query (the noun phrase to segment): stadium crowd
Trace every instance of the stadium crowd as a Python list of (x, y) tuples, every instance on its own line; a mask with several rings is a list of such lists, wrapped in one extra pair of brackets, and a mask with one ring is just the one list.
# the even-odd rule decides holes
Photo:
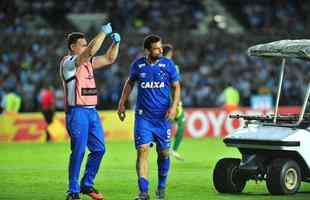
[(241, 8), (243, 13), (246, 17), (247, 22), (250, 28), (255, 29), (260, 29), (267, 32), (275, 30), (284, 30), (292, 32), (300, 31), (304, 31), (305, 27), (306, 14), (305, 10), (308, 9), (302, 0), (285, 0), (287, 1), (276, 0), (274, 1), (264, 0), (253, 2), (248, 0), (243, 2)]
[[(231, 35), (210, 23), (208, 34), (200, 35), (193, 32), (204, 17), (208, 15), (201, 1), (178, 0), (170, 1), (143, 1), (139, 0), (131, 1), (120, 0), (116, 1), (105, 1), (99, 4), (97, 0), (90, 0), (85, 8), (85, 1), (80, 0), (76, 1), (65, 0), (65, 11), (73, 13), (90, 12), (107, 12), (114, 28), (119, 31), (124, 39), (121, 45), (120, 55), (116, 63), (107, 70), (103, 69), (96, 72), (99, 94), (99, 109), (115, 109), (117, 105), (124, 79), (128, 74), (130, 63), (142, 53), (142, 38), (149, 33), (157, 33), (163, 37), (164, 42), (172, 43), (176, 48), (175, 61), (180, 67), (182, 75), (182, 99), (185, 107), (213, 107), (219, 105), (218, 98), (227, 83), (233, 84), (240, 93), (242, 106), (250, 106), (250, 99), (253, 94), (268, 94), (276, 96), (277, 76), (280, 64), (280, 60), (264, 60), (257, 58), (251, 58), (246, 55), (246, 49), (251, 45), (263, 42), (303, 36), (297, 33), (306, 30), (306, 22), (301, 11), (289, 5), (291, 1), (284, 1), (288, 4), (279, 4), (279, 10), (274, 17), (282, 22), (266, 19), (265, 14), (270, 7), (258, 4), (245, 4), (242, 9), (248, 18), (250, 26), (255, 28), (255, 33), (248, 32), (240, 35)], [(10, 2), (10, 4), (16, 11), (13, 16), (4, 11), (0, 12), (1, 47), (0, 52), (0, 100), (8, 90), (13, 90), (22, 97), (22, 111), (35, 111), (39, 109), (38, 97), (43, 86), (53, 86), (56, 97), (56, 109), (63, 110), (63, 95), (58, 73), (58, 64), (62, 56), (66, 53), (65, 34), (74, 29), (66, 30), (53, 28), (42, 21), (39, 10), (43, 8), (50, 9), (54, 6), (57, 11), (57, 4), (53, 5), (52, 1), (37, 1), (35, 3), (37, 10), (33, 10), (31, 17), (25, 10), (29, 6), (26, 2), (23, 9)], [(310, 72), (306, 68), (306, 63), (298, 60), (292, 60), (287, 64), (294, 67), (289, 66), (283, 93), (287, 98), (283, 98), (282, 105), (291, 105), (300, 104)], [(284, 29), (283, 34), (275, 34), (258, 36), (257, 32), (266, 33), (266, 26), (269, 30), (278, 29), (278, 25)], [(96, 33), (90, 31), (87, 35), (88, 39)], [(296, 34), (292, 34), (287, 30), (296, 30)]]

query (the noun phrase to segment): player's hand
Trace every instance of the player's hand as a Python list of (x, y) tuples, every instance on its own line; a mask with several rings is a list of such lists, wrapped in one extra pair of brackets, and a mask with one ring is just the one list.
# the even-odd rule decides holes
[(112, 36), (111, 37), (114, 43), (116, 44), (120, 43), (121, 39), (121, 37), (119, 33), (114, 33), (110, 35)]
[(125, 110), (125, 105), (121, 104), (119, 104), (118, 109), (118, 116), (121, 121), (125, 121), (124, 120), (126, 116), (125, 112), (126, 108)]
[(101, 27), (101, 31), (105, 33), (107, 35), (111, 34), (112, 32), (112, 28), (111, 23), (107, 23), (109, 24), (104, 25)]
[(175, 119), (176, 115), (176, 108), (170, 107), (172, 108), (169, 108), (166, 114), (166, 118), (172, 121)]

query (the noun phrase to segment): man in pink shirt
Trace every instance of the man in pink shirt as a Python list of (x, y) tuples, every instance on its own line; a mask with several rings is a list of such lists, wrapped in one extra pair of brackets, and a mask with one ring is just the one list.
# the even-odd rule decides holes
[[(105, 152), (104, 134), (100, 118), (95, 107), (97, 104), (97, 90), (94, 77), (93, 70), (112, 64), (116, 60), (119, 49), (119, 44), (121, 39), (119, 33), (112, 33), (112, 28), (110, 23), (102, 26), (101, 30), (88, 44), (83, 33), (72, 32), (68, 37), (68, 44), (69, 54), (63, 58), (60, 64), (60, 73), (63, 84), (65, 97), (65, 101), (66, 121), (67, 129), (71, 139), (71, 152), (69, 164), (69, 188), (67, 200), (80, 200), (79, 193), (85, 194), (96, 200), (103, 200), (103, 195), (94, 188), (94, 180), (99, 168), (101, 160)], [(94, 56), (107, 36), (110, 36), (113, 42), (105, 54), (100, 56)], [(79, 184), (79, 174), (86, 147), (90, 150), (85, 170), (84, 175)]]

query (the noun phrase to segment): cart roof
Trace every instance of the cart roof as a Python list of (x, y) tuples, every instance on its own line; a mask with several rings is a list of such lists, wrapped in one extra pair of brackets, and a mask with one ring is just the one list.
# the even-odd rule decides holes
[(298, 58), (308, 60), (310, 60), (310, 40), (305, 39), (301, 39), (299, 40), (283, 40), (262, 44), (256, 45), (249, 48), (248, 49), (248, 55), (251, 56), (269, 57), (294, 58)]

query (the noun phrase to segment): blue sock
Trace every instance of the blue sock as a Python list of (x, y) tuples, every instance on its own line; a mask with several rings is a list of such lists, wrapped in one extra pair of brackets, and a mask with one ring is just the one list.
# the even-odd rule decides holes
[(147, 193), (148, 192), (148, 188), (149, 184), (148, 180), (143, 177), (141, 177), (138, 179), (138, 183), (140, 192), (146, 192)]
[(168, 157), (164, 157), (166, 158), (159, 158), (157, 159), (158, 169), (158, 189), (162, 189), (166, 187), (166, 185), (168, 173), (170, 166), (170, 158)]

